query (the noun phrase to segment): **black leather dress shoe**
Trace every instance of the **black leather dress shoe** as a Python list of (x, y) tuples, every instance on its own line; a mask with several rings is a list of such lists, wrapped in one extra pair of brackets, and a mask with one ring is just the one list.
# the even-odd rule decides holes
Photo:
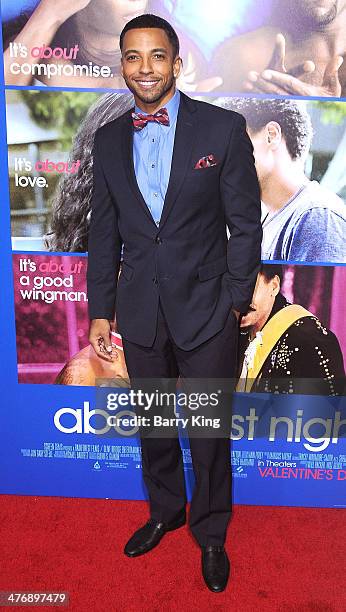
[(210, 590), (214, 592), (221, 592), (226, 588), (230, 571), (230, 563), (226, 552), (223, 546), (218, 546), (210, 545), (212, 546), (202, 547), (202, 572), (205, 583)]
[(180, 516), (174, 521), (167, 523), (160, 522), (152, 518), (149, 519), (145, 525), (136, 531), (127, 543), (124, 549), (124, 553), (129, 557), (133, 557), (141, 555), (149, 551), (159, 544), (160, 541), (167, 531), (171, 531), (179, 528), (186, 523), (186, 517), (185, 514)]

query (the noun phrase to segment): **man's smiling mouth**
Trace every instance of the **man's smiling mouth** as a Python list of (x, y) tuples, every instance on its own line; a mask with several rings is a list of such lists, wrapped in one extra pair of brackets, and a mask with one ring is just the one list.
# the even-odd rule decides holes
[(144, 88), (150, 88), (156, 85), (159, 81), (157, 80), (135, 80), (135, 82)]

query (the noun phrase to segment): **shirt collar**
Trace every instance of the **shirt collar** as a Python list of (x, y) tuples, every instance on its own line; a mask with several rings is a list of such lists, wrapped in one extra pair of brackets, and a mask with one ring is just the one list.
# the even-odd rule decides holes
[[(178, 112), (180, 100), (180, 91), (177, 89), (172, 97), (164, 106), (167, 110), (169, 116), (170, 124), (168, 128), (172, 127), (176, 121)], [(149, 114), (142, 110), (139, 106), (135, 105), (135, 112), (138, 113), (145, 114), (143, 115)], [(167, 129), (167, 126), (161, 126), (165, 129)]]

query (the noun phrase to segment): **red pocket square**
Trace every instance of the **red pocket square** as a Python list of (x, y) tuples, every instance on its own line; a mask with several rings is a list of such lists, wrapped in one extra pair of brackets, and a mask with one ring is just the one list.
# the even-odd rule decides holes
[(215, 156), (213, 154), (209, 154), (209, 155), (203, 157), (195, 164), (194, 169), (201, 169), (206, 168), (217, 165), (219, 163)]

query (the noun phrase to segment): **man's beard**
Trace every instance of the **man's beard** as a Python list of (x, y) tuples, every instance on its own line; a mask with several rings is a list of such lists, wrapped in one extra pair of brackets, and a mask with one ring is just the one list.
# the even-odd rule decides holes
[(304, 25), (313, 29), (315, 28), (322, 29), (326, 26), (333, 22), (336, 18), (338, 14), (338, 0), (335, 0), (331, 7), (325, 14), (321, 15), (316, 14), (315, 12), (307, 7), (297, 7), (299, 17), (301, 17), (304, 22)]
[(135, 94), (139, 101), (147, 104), (149, 103), (151, 104), (157, 102), (164, 97), (167, 92), (171, 89), (174, 83), (175, 79), (173, 73), (169, 80), (163, 88), (156, 92), (142, 92), (137, 90), (132, 87), (132, 83), (124, 78), (126, 84), (130, 91)]

